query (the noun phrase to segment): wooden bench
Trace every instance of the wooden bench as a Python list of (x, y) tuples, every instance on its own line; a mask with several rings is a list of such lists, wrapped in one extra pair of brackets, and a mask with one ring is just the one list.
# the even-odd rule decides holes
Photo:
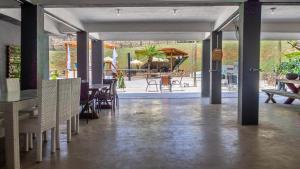
[(265, 90), (261, 90), (266, 93), (268, 97), (265, 102), (265, 103), (269, 103), (270, 99), (273, 103), (277, 103), (276, 102), (274, 98), (273, 99), (274, 95), (286, 96), (285, 97), (296, 99), (300, 99), (300, 94), (293, 93), (279, 90), (271, 89), (263, 89)]

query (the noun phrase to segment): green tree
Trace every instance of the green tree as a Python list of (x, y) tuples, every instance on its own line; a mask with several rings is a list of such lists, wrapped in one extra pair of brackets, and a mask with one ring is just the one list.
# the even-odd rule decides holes
[(151, 46), (147, 46), (142, 50), (136, 53), (137, 57), (142, 56), (147, 58), (148, 69), (148, 73), (150, 73), (150, 66), (153, 59), (153, 57), (161, 58), (165, 58), (165, 54), (161, 51), (160, 51), (155, 47), (157, 46), (152, 45)]

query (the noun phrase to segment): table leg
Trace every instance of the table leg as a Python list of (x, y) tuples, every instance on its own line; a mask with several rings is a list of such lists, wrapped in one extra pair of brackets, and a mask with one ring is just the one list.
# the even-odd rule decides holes
[(19, 141), (19, 123), (18, 110), (17, 106), (13, 103), (9, 104), (7, 104), (6, 111), (4, 114), (5, 122), (4, 120), (5, 128), (5, 141), (6, 165), (7, 169), (20, 169), (20, 160)]
[[(296, 84), (290, 83), (286, 83), (286, 86), (294, 93), (299, 93), (300, 88), (298, 88), (294, 85)], [(293, 98), (289, 98), (283, 103), (286, 104), (292, 104), (295, 99)]]

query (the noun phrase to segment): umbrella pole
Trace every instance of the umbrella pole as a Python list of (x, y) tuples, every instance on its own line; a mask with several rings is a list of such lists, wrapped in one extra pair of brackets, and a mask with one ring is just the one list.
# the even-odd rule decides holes
[(67, 44), (65, 45), (66, 51), (66, 68), (65, 75), (67, 79), (68, 77), (68, 58), (69, 52), (68, 54), (69, 50), (68, 47), (69, 49), (69, 45)]
[(173, 71), (173, 56), (172, 58), (173, 54), (171, 51), (171, 74)]

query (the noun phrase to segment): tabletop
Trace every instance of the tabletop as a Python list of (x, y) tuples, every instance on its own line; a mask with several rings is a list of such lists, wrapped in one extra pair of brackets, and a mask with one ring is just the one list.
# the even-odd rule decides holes
[(0, 103), (16, 102), (24, 100), (33, 99), (37, 97), (37, 90), (23, 90), (19, 92), (7, 92), (0, 94)]
[(101, 89), (105, 87), (109, 87), (109, 84), (90, 84), (89, 87), (91, 89)]

